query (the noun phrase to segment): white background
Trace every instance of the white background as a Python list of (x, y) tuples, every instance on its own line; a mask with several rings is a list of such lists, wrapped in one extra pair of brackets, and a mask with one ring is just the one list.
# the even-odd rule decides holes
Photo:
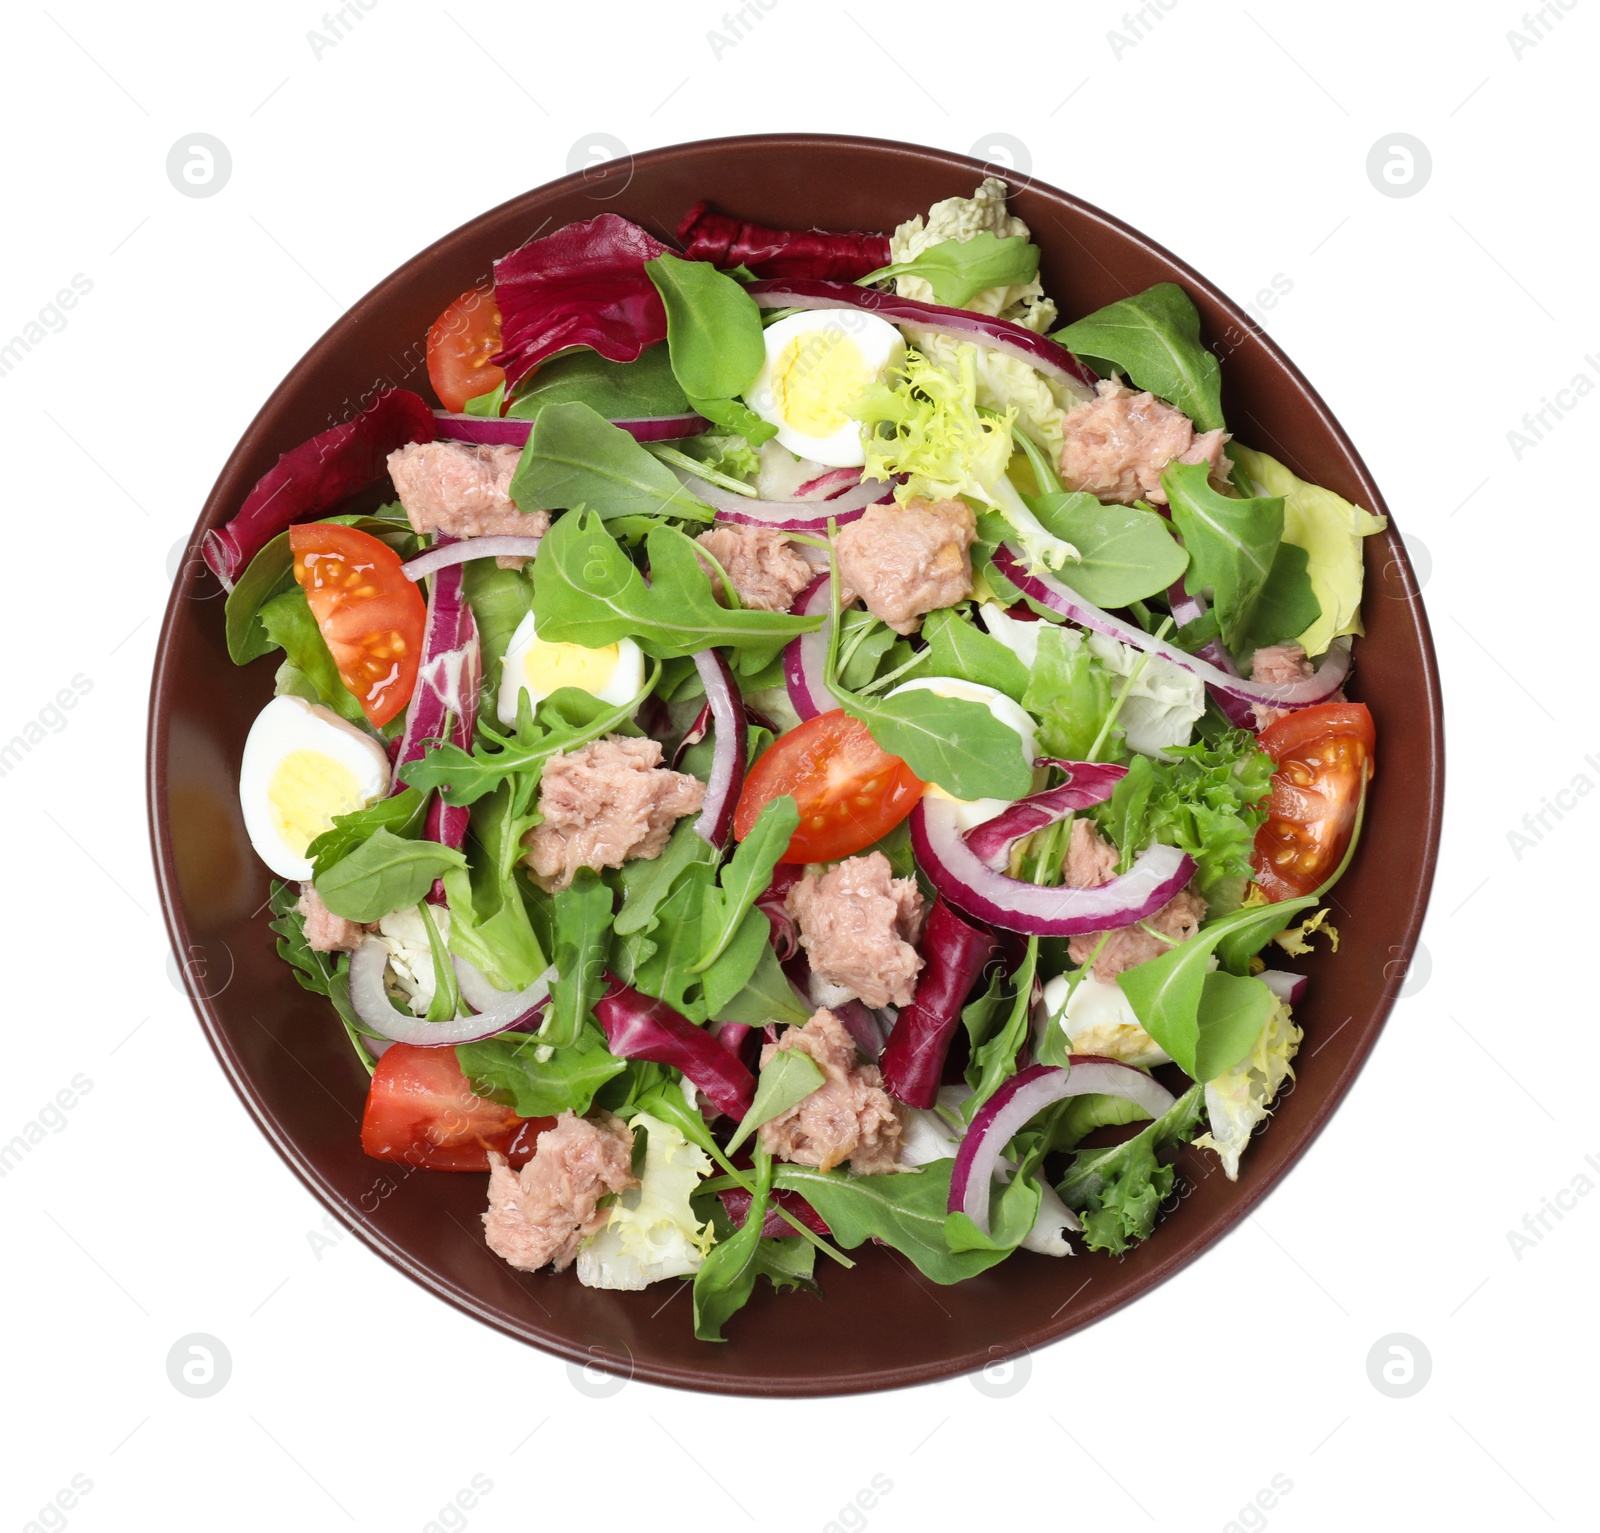
[[(1593, 437), (1600, 401), (1556, 390), (1599, 375), (1592, 70), (1600, 7), (1576, 0), (1529, 33), (1517, 5), (1175, 1), (1130, 28), (1120, 5), (815, 4), (778, 0), (733, 34), (710, 4), (436, 8), (379, 0), (318, 55), (314, 5), (52, 5), (8, 20), (0, 340), (22, 328), (78, 273), (93, 289), (0, 383), (9, 556), (2, 737), (22, 729), (77, 675), (93, 689), (5, 778), (7, 1049), (0, 1081), (0, 1142), (25, 1128), (78, 1075), (77, 1102), (3, 1180), (4, 1528), (24, 1528), (78, 1474), (93, 1487), (46, 1527), (520, 1529), (586, 1519), (672, 1529), (1062, 1525), (1178, 1529), (1593, 1525), (1592, 1384), (1600, 1197), (1566, 1193), (1569, 1210), (1517, 1250), (1507, 1232), (1595, 1168), (1592, 872), (1600, 808), (1587, 796), (1517, 849), (1507, 836), (1578, 776), (1600, 782), (1593, 695)], [(1365, 455), (1414, 551), (1440, 649), (1451, 743), (1447, 839), (1420, 963), (1364, 1075), (1306, 1161), (1237, 1234), (1137, 1306), (999, 1376), (839, 1402), (741, 1402), (629, 1384), (610, 1397), (429, 1297), (346, 1236), (326, 1242), (322, 1212), (245, 1117), (174, 980), (148, 866), (141, 763), (150, 661), (177, 551), (237, 435), (282, 375), (345, 306), (423, 245), (493, 204), (580, 165), (611, 138), (632, 150), (734, 131), (853, 131), (1005, 157), (1125, 218), (1189, 260), (1239, 300), (1290, 283), (1263, 322), (1317, 385)], [(164, 170), (170, 147), (199, 131), (227, 144), (232, 178), (213, 198), (179, 196)], [(168, 1383), (168, 1349), (191, 1332), (221, 1339), (233, 1369), (220, 1393), (193, 1400)], [(1367, 176), (1368, 151), (1402, 132), (1422, 140), (1433, 168), (1415, 196), (1383, 196)], [(1368, 1352), (1400, 1332), (1432, 1357), (1425, 1388), (1391, 1399), (1369, 1381)], [(1548, 397), (1573, 408), (1520, 450), (1509, 436)], [(478, 1475), (493, 1487), (469, 1510), (440, 1513)], [(875, 1476), (892, 1488), (841, 1520)], [(1277, 1503), (1240, 1515), (1279, 1476)]]

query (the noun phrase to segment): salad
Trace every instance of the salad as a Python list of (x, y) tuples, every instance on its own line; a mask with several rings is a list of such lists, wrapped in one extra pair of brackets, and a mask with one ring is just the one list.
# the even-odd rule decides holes
[(958, 1283), (1013, 1257), (1103, 1259), (1153, 1235), (1182, 1144), (1206, 1148), (1234, 1180), (1293, 1068), (1305, 980), (1282, 965), (1337, 937), (1322, 900), (1355, 851), (1375, 754), (1372, 716), (1345, 695), (1360, 618), (1363, 540), (1384, 522), (1231, 436), (1194, 304), (1167, 282), (1066, 322), (1039, 282), (1039, 249), (993, 178), (884, 234), (769, 229), (696, 205), (669, 246), (613, 212), (538, 237), (496, 262), (492, 283), (450, 301), (427, 337), (428, 374), (443, 409), (399, 388), (283, 456), (204, 550), (226, 589), (226, 644), (238, 664), (276, 655), (275, 693), (250, 728), (239, 775), (243, 822), (273, 881), (271, 929), (301, 985), (326, 999), (371, 1080), (360, 1140), (370, 1157), (486, 1179), (486, 1243), (511, 1266), (613, 1290), (690, 1279), (696, 1336), (718, 1341), (759, 1283), (815, 1289), (867, 1241), (887, 1243), (936, 1283)]

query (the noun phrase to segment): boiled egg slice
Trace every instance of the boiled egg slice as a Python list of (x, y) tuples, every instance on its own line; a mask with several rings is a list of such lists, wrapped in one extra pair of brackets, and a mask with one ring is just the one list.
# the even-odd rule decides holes
[(878, 316), (854, 310), (803, 311), (778, 321), (764, 330), (765, 362), (745, 400), (758, 415), (777, 427), (777, 441), (800, 456), (831, 467), (860, 466), (866, 461), (861, 426), (848, 412), (862, 391), (904, 360), (905, 344), (899, 330)]
[(388, 793), (391, 775), (387, 754), (379, 741), (326, 708), (286, 694), (273, 699), (254, 721), (245, 743), (240, 771), (240, 801), (247, 834), (258, 856), (281, 878), (299, 881), (311, 879), (313, 869), (305, 851), (313, 839), (331, 828), (334, 817), (361, 809)]
[[(1038, 756), (1033, 719), (1016, 701), (994, 688), (951, 677), (926, 677), (904, 683), (890, 691), (887, 696), (918, 690), (929, 690), (939, 696), (976, 702), (985, 706), (997, 720), (1018, 732), (1023, 757), (1031, 767)], [(928, 783), (928, 795), (950, 800), (959, 806), (956, 819), (961, 830), (970, 830), (999, 814), (1012, 801), (990, 798), (972, 801), (958, 800), (935, 783)]]
[(576, 687), (607, 703), (617, 707), (636, 697), (644, 684), (645, 660), (642, 650), (632, 639), (624, 638), (615, 644), (593, 648), (570, 643), (544, 641), (535, 632), (534, 616), (530, 612), (519, 624), (507, 648), (497, 700), (497, 713), (501, 723), (509, 727), (516, 724), (519, 694), (526, 690), (533, 708), (562, 687)]
[(1067, 1036), (1072, 1052), (1115, 1059), (1138, 1068), (1151, 1068), (1170, 1059), (1139, 1022), (1130, 1002), (1116, 982), (1102, 982), (1087, 974), (1073, 986), (1069, 997), (1066, 976), (1054, 977), (1043, 986), (1043, 1002), (1053, 1023), (1059, 1024)]

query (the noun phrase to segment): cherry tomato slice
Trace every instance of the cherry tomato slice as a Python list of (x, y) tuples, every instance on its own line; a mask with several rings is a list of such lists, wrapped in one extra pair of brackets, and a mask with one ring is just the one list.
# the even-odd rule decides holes
[(451, 1048), (392, 1044), (380, 1058), (370, 1086), (361, 1129), (362, 1148), (368, 1156), (411, 1166), (453, 1171), (488, 1171), (490, 1149), (506, 1155), (512, 1167), (519, 1167), (533, 1156), (538, 1136), (556, 1123), (554, 1118), (523, 1119), (508, 1107), (474, 1094)]
[(465, 293), (446, 308), (429, 330), (427, 341), (427, 368), (430, 380), (445, 409), (460, 413), (468, 400), (488, 392), (504, 381), (505, 373), (490, 360), (501, 350), (501, 317), (495, 302), (492, 284)]
[(418, 585), (403, 574), (400, 557), (378, 539), (357, 529), (333, 523), (302, 523), (289, 530), (295, 579), (305, 590), (310, 608), (346, 687), (357, 698), (369, 722), (379, 728), (405, 709), (412, 695), (420, 663), (427, 609)]
[(926, 787), (899, 758), (882, 751), (865, 726), (838, 709), (817, 716), (779, 737), (755, 765), (746, 780), (735, 814), (735, 835), (742, 840), (767, 802), (785, 794), (794, 796), (801, 818), (782, 861), (794, 863), (833, 861), (848, 856), (877, 841), (909, 814)]
[(1332, 703), (1294, 711), (1262, 732), (1258, 742), (1278, 766), (1271, 783), (1267, 818), (1257, 832), (1253, 859), (1257, 885), (1274, 901), (1294, 898), (1316, 889), (1333, 872), (1348, 847), (1363, 783), (1373, 775), (1376, 728), (1365, 704)]

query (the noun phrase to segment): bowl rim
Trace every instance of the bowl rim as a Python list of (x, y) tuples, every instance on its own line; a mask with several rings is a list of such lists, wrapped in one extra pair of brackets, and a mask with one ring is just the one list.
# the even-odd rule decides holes
[[(783, 132), (724, 136), (664, 145), (627, 156), (628, 168), (740, 150), (776, 153), (814, 149), (888, 151), (970, 174), (999, 176), (1011, 191), (1034, 188), (1151, 253), (1259, 343), (1275, 367), (1293, 381), (1328, 436), (1348, 457), (1371, 510), (1389, 519), (1388, 557), (1399, 572), (1402, 597), (1417, 633), (1421, 665), (1412, 699), (1423, 715), (1427, 759), (1406, 764), (1412, 778), (1421, 779), (1425, 808), (1424, 840), (1402, 926), (1389, 934), (1398, 967), (1373, 1009), (1365, 1037), (1313, 1110), (1275, 1175), (1240, 1182), (1222, 1214), (1208, 1221), (1193, 1247), (1161, 1252), (1145, 1271), (1079, 1313), (1014, 1334), (1005, 1348), (973, 1349), (871, 1374), (845, 1373), (773, 1380), (740, 1379), (663, 1363), (643, 1363), (599, 1353), (575, 1336), (530, 1335), (467, 1291), (442, 1280), (429, 1265), (358, 1217), (274, 1118), (232, 1045), (211, 997), (186, 982), (185, 987), (213, 1053), (254, 1123), (309, 1192), (365, 1245), (431, 1294), (506, 1336), (574, 1364), (666, 1386), (710, 1393), (778, 1397), (813, 1397), (879, 1391), (944, 1380), (1032, 1352), (1096, 1324), (1165, 1282), (1232, 1233), (1298, 1165), (1364, 1069), (1400, 991), (1432, 894), (1441, 837), (1445, 769), (1442, 693), (1431, 630), (1408, 554), (1385, 501), (1362, 456), (1314, 386), (1254, 318), (1188, 263), (1121, 219), (1040, 178), (945, 149), (870, 136)], [(190, 535), (185, 562), (196, 558), (205, 531), (226, 521), (234, 508), (221, 500), (234, 464), (259, 448), (278, 401), (316, 371), (341, 334), (418, 264), (469, 241), (478, 223), (527, 203), (603, 182), (610, 172), (600, 165), (539, 184), (475, 215), (402, 262), (339, 315), (272, 390), (223, 461)], [(146, 746), (146, 808), (158, 896), (170, 945), (179, 954), (190, 949), (189, 917), (179, 891), (165, 794), (169, 761), (169, 695), (175, 663), (176, 615), (187, 596), (181, 577), (168, 595), (153, 663)]]

